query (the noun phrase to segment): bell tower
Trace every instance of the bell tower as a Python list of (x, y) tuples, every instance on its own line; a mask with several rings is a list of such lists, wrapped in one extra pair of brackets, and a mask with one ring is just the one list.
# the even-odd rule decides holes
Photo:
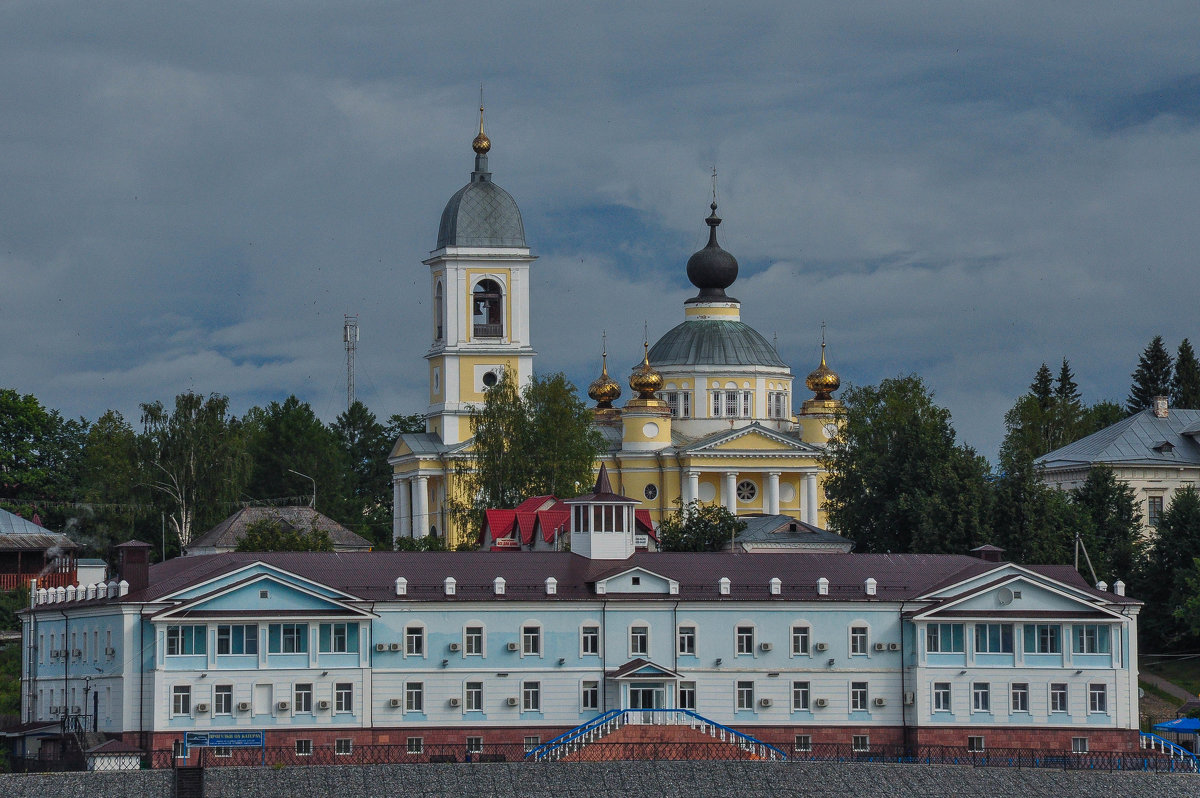
[(521, 214), (513, 197), (493, 182), (488, 163), (491, 141), (484, 131), (484, 109), (481, 103), (478, 135), (474, 139), (475, 164), (468, 183), (451, 197), (441, 216), (437, 246), (423, 263), (429, 267), (431, 279), (432, 344), (425, 356), (429, 369), (429, 400), (425, 429), (446, 444), (456, 444), (472, 436), (469, 426), (470, 406), (483, 404), (486, 391), (508, 370), (515, 373), (519, 387), (531, 380), (534, 352), (529, 341), (529, 266), (535, 259), (526, 245)]

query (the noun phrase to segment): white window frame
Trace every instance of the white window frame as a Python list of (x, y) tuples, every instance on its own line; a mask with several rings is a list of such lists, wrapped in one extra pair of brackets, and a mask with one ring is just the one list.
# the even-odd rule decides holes
[[(698, 625), (694, 623), (688, 622), (678, 624), (676, 632), (676, 648), (678, 656), (698, 657)], [(684, 643), (685, 638), (690, 640), (690, 646), (691, 650), (685, 650)], [(683, 634), (685, 629), (690, 631), (688, 635)]]
[[(640, 621), (635, 621), (629, 625), (628, 642), (629, 657), (648, 657), (650, 650), (650, 624)], [(640, 649), (637, 644), (640, 637)]]
[(1077, 754), (1084, 754), (1089, 753), (1089, 737), (1072, 737), (1071, 746), (1071, 752)]
[[(976, 654), (1013, 654), (1015, 649), (1015, 625), (1011, 623), (976, 623), (974, 629), (975, 644), (974, 649)], [(993, 650), (991, 646), (991, 638), (990, 631), (994, 626), (998, 631), (997, 643), (997, 649)], [(1009, 650), (1004, 651), (1004, 626), (1009, 628)]]
[[(756, 655), (756, 646), (758, 637), (756, 624), (749, 622), (738, 622), (734, 628), (734, 652), (736, 657)], [(746, 637), (742, 630), (749, 630), (749, 645), (746, 647), (742, 647)]]
[[(487, 634), (486, 627), (483, 623), (471, 621), (463, 625), (462, 650), (463, 656), (476, 656), (485, 657), (487, 649)], [(468, 641), (476, 637), (469, 632), (473, 629), (479, 630), (478, 639), (478, 651), (471, 651), (471, 645)]]
[[(521, 642), (520, 652), (522, 657), (544, 657), (544, 632), (543, 625), (536, 621), (528, 621), (521, 624), (520, 630)], [(535, 646), (529, 646), (530, 640), (534, 640)], [(528, 630), (535, 630), (532, 636)]]
[(314, 687), (313, 683), (294, 683), (292, 693), (292, 710), (293, 714), (300, 713), (312, 713), (313, 709), (313, 699)]
[[(870, 642), (871, 632), (869, 624), (861, 622), (852, 622), (848, 629), (848, 648), (849, 656), (870, 656)], [(856, 650), (856, 638), (861, 638), (861, 650)], [(855, 635), (861, 630), (862, 635)]]
[(810, 753), (812, 750), (812, 735), (804, 734), (802, 735), (795, 735), (794, 746), (794, 751), (805, 753)]
[(464, 713), (469, 712), (483, 712), (485, 707), (485, 689), (483, 680), (477, 681), (468, 681), (464, 682), (462, 708)]
[[(600, 684), (598, 680), (594, 679), (582, 680), (580, 683), (580, 712), (599, 711), (600, 707)], [(589, 696), (591, 700), (589, 703)]]
[(354, 686), (353, 682), (338, 682), (334, 684), (333, 694), (334, 696), (334, 704), (333, 708), (335, 713), (353, 714), (354, 710)]
[(294, 742), (294, 747), (295, 755), (300, 756), (311, 756), (313, 752), (313, 743), (312, 739), (296, 739)]
[(190, 716), (192, 704), (191, 699), (191, 685), (173, 685), (171, 693), (171, 717)]
[(1029, 713), (1029, 700), (1030, 684), (1025, 682), (1019, 683), (1015, 682), (1010, 684), (1010, 712), (1025, 714)]
[(865, 681), (853, 681), (849, 683), (849, 706), (851, 712), (865, 712), (869, 711), (869, 683)]
[(343, 756), (352, 754), (353, 750), (353, 738), (335, 738), (334, 745), (334, 752), (335, 756)]
[[(1048, 701), (1049, 713), (1053, 714), (1064, 713), (1069, 713), (1069, 701), (1070, 691), (1068, 683), (1050, 683), (1048, 686)], [(1061, 696), (1061, 708), (1056, 708), (1057, 696)]]
[[(687, 709), (692, 711), (696, 711), (698, 694), (697, 691), (697, 683), (694, 681), (681, 681), (679, 684), (679, 690), (678, 701), (680, 709)], [(684, 693), (689, 693), (691, 697), (691, 706), (685, 706), (684, 697)]]
[(802, 711), (809, 711), (811, 708), (811, 681), (806, 681), (796, 680), (792, 682), (792, 699), (791, 703), (793, 712)]
[(466, 736), (466, 754), (483, 754), (484, 740), (483, 736)]
[[(417, 658), (426, 659), (428, 654), (427, 626), (423, 623), (416, 622), (407, 624), (404, 629), (404, 658)], [(413, 651), (418, 647), (420, 651)], [(415, 640), (417, 645), (412, 645)]]
[(403, 714), (424, 714), (424, 681), (404, 682), (404, 709)]
[(985, 742), (985, 737), (981, 735), (972, 735), (967, 737), (967, 751), (975, 753), (986, 751)]
[(411, 736), (406, 738), (406, 753), (409, 755), (420, 755), (424, 753), (423, 742), (423, 737), (417, 736)]
[[(811, 657), (813, 648), (812, 643), (812, 626), (806, 623), (795, 623), (791, 625), (790, 636), (791, 657)], [(803, 641), (803, 650), (797, 652), (797, 643), (798, 635)]]
[(933, 682), (931, 692), (931, 704), (932, 712), (952, 712), (953, 690), (953, 686), (951, 682)]
[(851, 743), (852, 747), (852, 752), (857, 753), (866, 753), (870, 751), (870, 740), (869, 735), (852, 735), (852, 739)]
[[(601, 642), (601, 628), (598, 624), (590, 623), (584, 623), (579, 626), (580, 644), (579, 649), (580, 653), (580, 657), (600, 656), (602, 647)], [(595, 643), (595, 650), (589, 652), (587, 642), (589, 638), (593, 639)]]
[(972, 712), (977, 713), (991, 713), (991, 697), (990, 682), (973, 682), (971, 686), (972, 694)]
[(542, 711), (541, 689), (541, 682), (534, 680), (521, 681), (521, 711), (539, 713)]
[(1103, 683), (1090, 683), (1088, 686), (1088, 713), (1108, 715), (1108, 695), (1107, 684)]

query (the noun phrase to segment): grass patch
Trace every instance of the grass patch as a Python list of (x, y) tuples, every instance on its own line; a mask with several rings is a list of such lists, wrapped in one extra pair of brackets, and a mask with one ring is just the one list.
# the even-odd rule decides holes
[(1148, 695), (1152, 695), (1172, 705), (1176, 705), (1180, 703), (1180, 699), (1167, 693), (1149, 682), (1139, 681), (1139, 685)]
[(1186, 659), (1176, 659), (1160, 661), (1150, 664), (1143, 664), (1142, 670), (1164, 678), (1178, 685), (1194, 695), (1200, 695), (1200, 657)]

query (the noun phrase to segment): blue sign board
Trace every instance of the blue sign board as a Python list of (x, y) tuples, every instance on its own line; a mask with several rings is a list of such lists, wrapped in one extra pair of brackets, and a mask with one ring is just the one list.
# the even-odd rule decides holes
[(197, 747), (248, 748), (265, 747), (265, 733), (261, 731), (226, 731), (224, 732), (186, 732), (184, 742), (186, 748)]

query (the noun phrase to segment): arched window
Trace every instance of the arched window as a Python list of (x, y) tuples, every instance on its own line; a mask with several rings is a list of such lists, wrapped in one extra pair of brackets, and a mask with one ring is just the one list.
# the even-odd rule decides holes
[(503, 321), (502, 292), (500, 287), (494, 280), (486, 279), (480, 281), (476, 286), (473, 292), (473, 306), (472, 310), (474, 334), (475, 338), (499, 338), (504, 336)]
[(445, 303), (442, 282), (439, 280), (436, 285), (435, 296), (435, 340), (442, 340), (444, 335)]

